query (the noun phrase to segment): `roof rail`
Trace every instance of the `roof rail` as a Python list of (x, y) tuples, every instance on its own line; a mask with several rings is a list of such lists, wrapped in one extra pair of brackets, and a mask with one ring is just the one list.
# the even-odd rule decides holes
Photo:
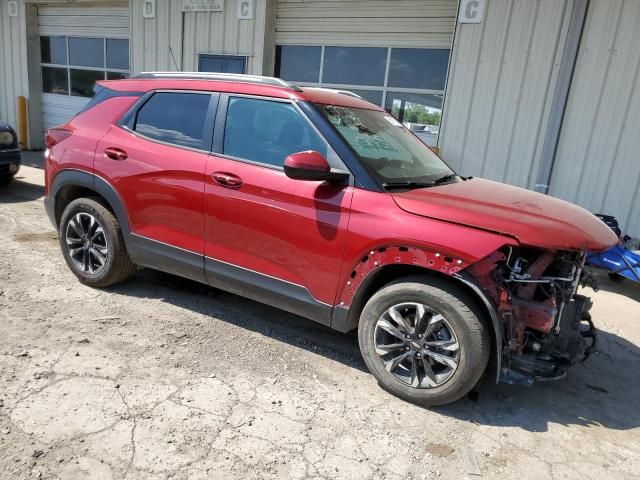
[(282, 79), (274, 77), (242, 74), (224, 73), (198, 72), (180, 72), (156, 71), (154, 72), (143, 72), (133, 77), (135, 79), (163, 78), (180, 79), (211, 80), (248, 83), (273, 86), (282, 87), (297, 91), (302, 91), (300, 88)]

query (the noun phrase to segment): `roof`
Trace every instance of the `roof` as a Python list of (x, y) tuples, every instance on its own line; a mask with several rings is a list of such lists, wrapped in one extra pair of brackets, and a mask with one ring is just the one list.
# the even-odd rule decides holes
[(383, 109), (364, 100), (340, 91), (319, 88), (299, 87), (277, 78), (235, 74), (210, 74), (198, 72), (146, 72), (137, 77), (119, 80), (107, 80), (96, 82), (102, 86), (117, 91), (126, 91), (145, 92), (158, 89), (169, 90), (193, 90), (245, 94), (312, 102), (316, 103), (377, 110)]

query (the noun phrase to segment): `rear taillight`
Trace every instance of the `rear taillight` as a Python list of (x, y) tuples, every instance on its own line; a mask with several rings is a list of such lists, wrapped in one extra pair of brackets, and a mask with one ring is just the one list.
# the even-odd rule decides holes
[(68, 137), (72, 134), (72, 130), (64, 127), (56, 127), (45, 130), (45, 143), (47, 148), (50, 148), (59, 143)]

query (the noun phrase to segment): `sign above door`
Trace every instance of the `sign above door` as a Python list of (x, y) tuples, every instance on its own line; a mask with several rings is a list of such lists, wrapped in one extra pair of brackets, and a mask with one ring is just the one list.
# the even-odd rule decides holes
[(182, 0), (182, 12), (192, 12), (207, 11), (220, 12), (224, 11), (224, 0)]

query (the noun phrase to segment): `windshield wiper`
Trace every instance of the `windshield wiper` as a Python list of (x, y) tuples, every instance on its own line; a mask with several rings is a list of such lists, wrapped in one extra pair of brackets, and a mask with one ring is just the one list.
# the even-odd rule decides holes
[(450, 173), (433, 181), (433, 185), (437, 185), (446, 182), (455, 178), (459, 176), (458, 175), (454, 173)]
[(434, 185), (434, 183), (428, 182), (404, 181), (406, 182), (386, 182), (381, 185), (386, 189), (405, 189), (422, 188), (429, 187)]
[(446, 182), (460, 176), (454, 173), (450, 173), (431, 182), (406, 181), (402, 182), (386, 182), (381, 185), (386, 189), (404, 189), (423, 188), (432, 187)]

